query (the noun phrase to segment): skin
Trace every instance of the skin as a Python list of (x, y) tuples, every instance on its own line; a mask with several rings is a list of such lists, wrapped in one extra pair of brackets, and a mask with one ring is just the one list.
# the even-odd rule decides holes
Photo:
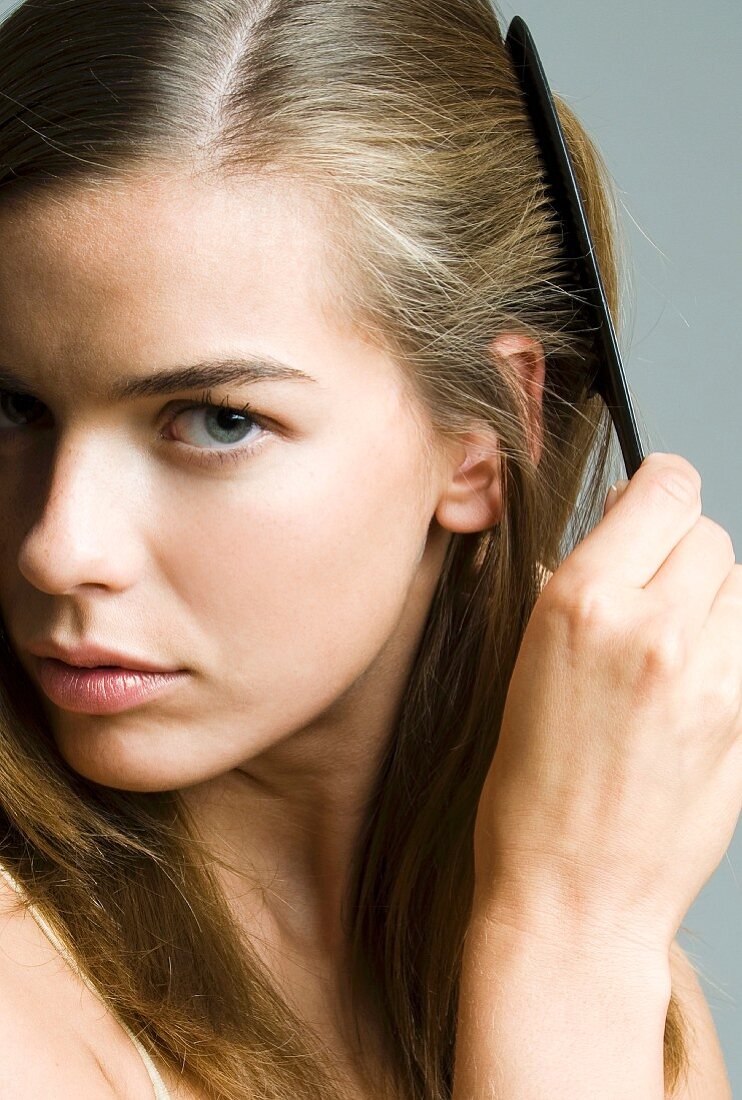
[[(0, 208), (0, 358), (51, 413), (49, 430), (15, 429), (0, 410), (0, 608), (12, 646), (34, 682), (37, 665), (25, 646), (53, 637), (72, 646), (86, 637), (190, 672), (179, 690), (117, 715), (96, 716), (65, 712), (43, 697), (54, 738), (70, 767), (100, 784), (143, 792), (180, 788), (213, 851), (231, 862), (232, 870), (219, 872), (236, 914), (268, 951), (301, 960), (304, 972), (338, 981), (344, 941), (340, 910), (351, 853), (379, 757), (390, 732), (451, 536), (497, 524), (502, 511), (497, 436), (481, 427), (427, 464), (420, 432), (426, 414), (408, 404), (398, 368), (388, 356), (334, 322), (322, 299), (323, 219), (297, 183), (206, 185), (186, 175), (153, 174), (21, 208)], [(211, 400), (245, 405), (272, 422), (226, 444), (213, 437), (204, 413), (178, 411), (177, 403), (199, 403), (201, 390), (114, 404), (103, 396), (110, 382), (218, 354), (266, 352), (314, 376), (316, 383), (273, 381), (215, 387)], [(537, 459), (544, 365), (538, 344), (506, 333), (493, 346), (519, 371), (533, 399)], [(228, 466), (192, 466), (184, 454), (243, 447), (262, 435), (263, 447)]]

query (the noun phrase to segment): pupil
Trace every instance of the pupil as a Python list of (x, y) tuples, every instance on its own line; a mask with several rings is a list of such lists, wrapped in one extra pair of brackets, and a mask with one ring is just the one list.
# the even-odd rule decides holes
[[(229, 436), (231, 432), (233, 437), (220, 441), (233, 442), (243, 438), (249, 430), (249, 419), (242, 414), (226, 408), (220, 408), (212, 415), (215, 423), (212, 429), (216, 434)], [(236, 431), (238, 435), (236, 440), (233, 435)]]

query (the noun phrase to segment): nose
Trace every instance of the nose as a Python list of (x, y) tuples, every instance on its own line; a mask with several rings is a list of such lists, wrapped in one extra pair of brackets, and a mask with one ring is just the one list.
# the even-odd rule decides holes
[[(137, 572), (140, 555), (128, 516), (127, 502), (136, 492), (135, 478), (130, 476), (127, 490), (126, 463), (109, 434), (79, 443), (69, 440), (58, 448), (40, 513), (32, 522), (19, 547), (18, 567), (23, 576), (36, 588), (50, 594), (64, 594), (86, 584), (121, 590), (131, 584)], [(37, 502), (33, 500), (26, 503), (35, 516)]]

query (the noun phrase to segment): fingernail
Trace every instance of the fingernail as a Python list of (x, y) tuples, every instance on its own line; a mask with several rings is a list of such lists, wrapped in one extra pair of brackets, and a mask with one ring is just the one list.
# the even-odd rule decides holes
[(604, 508), (604, 514), (607, 514), (624, 492), (629, 483), (628, 479), (620, 479), (609, 488)]

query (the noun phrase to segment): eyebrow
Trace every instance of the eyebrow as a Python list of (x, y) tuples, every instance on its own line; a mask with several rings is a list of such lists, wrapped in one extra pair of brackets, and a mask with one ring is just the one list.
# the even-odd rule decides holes
[[(318, 382), (315, 378), (298, 369), (266, 355), (241, 357), (216, 357), (174, 367), (149, 376), (138, 376), (117, 381), (108, 391), (107, 398), (112, 401), (122, 401), (145, 397), (165, 395), (196, 388), (216, 386), (237, 382), (245, 384), (268, 380), (284, 380)], [(24, 382), (8, 368), (0, 365), (0, 388), (28, 392)]]

